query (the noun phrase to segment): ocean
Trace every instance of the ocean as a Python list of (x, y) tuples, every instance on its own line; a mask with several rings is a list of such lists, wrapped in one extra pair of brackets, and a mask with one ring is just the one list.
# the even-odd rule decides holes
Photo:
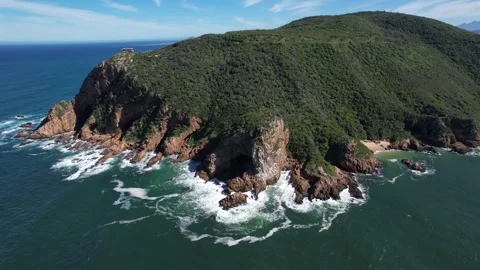
[[(69, 151), (64, 145), (55, 145), (50, 139), (23, 146), (18, 145), (23, 141), (13, 138), (23, 122), (39, 123), (51, 106), (61, 100), (70, 100), (78, 91), (84, 78), (97, 63), (110, 57), (124, 47), (132, 47), (137, 51), (151, 50), (169, 44), (169, 41), (124, 43), (0, 46), (0, 131), (0, 228), (0, 269), (296, 269), (480, 269), (480, 197), (478, 193), (480, 189), (480, 151), (464, 156), (441, 150), (439, 155), (394, 151), (377, 154), (384, 166), (379, 175), (357, 175), (366, 197), (363, 201), (352, 199), (347, 192), (342, 192), (340, 201), (312, 202), (296, 205), (293, 201), (293, 188), (288, 185), (288, 173), (284, 173), (278, 183), (260, 195), (259, 200), (230, 211), (221, 210), (217, 203), (223, 197), (219, 183), (206, 183), (192, 176), (196, 164), (188, 162), (177, 164), (168, 159), (146, 172), (141, 164), (134, 165), (117, 158), (100, 167), (90, 168), (100, 156), (100, 150)], [(425, 161), (429, 170), (424, 174), (414, 174), (399, 163), (402, 157)], [(18, 119), (16, 114), (24, 114), (26, 118)]]

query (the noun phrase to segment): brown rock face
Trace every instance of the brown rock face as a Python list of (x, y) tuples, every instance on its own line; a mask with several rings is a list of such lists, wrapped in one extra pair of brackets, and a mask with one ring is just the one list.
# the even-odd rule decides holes
[(323, 170), (317, 170), (314, 172), (309, 172), (303, 168), (299, 163), (292, 168), (291, 175), (291, 183), (295, 190), (295, 202), (301, 204), (304, 198), (308, 198), (309, 200), (320, 199), (318, 200), (338, 199), (340, 198), (340, 194), (343, 190), (348, 189), (352, 197), (357, 198), (363, 198), (363, 195), (359, 189), (358, 184), (354, 178), (348, 174), (338, 169), (335, 176), (329, 175), (323, 172)]
[(422, 172), (426, 172), (426, 167), (422, 164), (418, 162), (415, 162), (411, 160), (407, 159), (404, 159), (400, 161), (405, 165), (411, 170)]
[(227, 210), (247, 203), (247, 195), (246, 195), (242, 193), (235, 193), (233, 194), (228, 196), (220, 201), (219, 202), (219, 206), (223, 208), (221, 209)]
[(50, 138), (56, 135), (69, 132), (74, 131), (75, 126), (76, 122), (76, 115), (74, 111), (72, 102), (68, 102), (62, 101), (52, 107), (48, 113), (47, 117), (43, 120), (39, 127), (34, 132), (31, 136), (32, 139)]
[(289, 140), (289, 132), (285, 127), (283, 120), (279, 119), (275, 119), (266, 126), (247, 133), (238, 133), (220, 142), (214, 149), (212, 153), (206, 156), (199, 171), (204, 171), (208, 178), (214, 178), (227, 179), (228, 184), (230, 189), (234, 191), (249, 191), (253, 190), (255, 194), (265, 190), (267, 185), (272, 185), (277, 182), (285, 165), (287, 157), (286, 147)]
[(430, 152), (435, 153), (437, 152), (434, 147), (429, 146), (425, 144), (414, 138), (409, 138), (411, 139), (407, 139), (399, 141), (394, 142), (390, 145), (390, 149), (396, 150), (409, 151), (409, 150), (421, 152)]
[(156, 156), (155, 156), (150, 159), (145, 167), (146, 168), (150, 168), (152, 167), (161, 161), (163, 157), (163, 154), (161, 153), (157, 153)]
[(165, 139), (162, 145), (162, 152), (167, 156), (178, 154), (180, 154), (190, 148), (186, 141), (188, 137), (200, 129), (203, 123), (201, 119), (195, 117), (189, 118), (189, 124), (187, 129), (181, 132), (177, 135), (173, 135)]
[(453, 143), (455, 144), (450, 145), (450, 147), (454, 153), (455, 152), (461, 154), (466, 154), (473, 151), (471, 148), (460, 142)]
[(286, 163), (287, 157), (287, 145), (289, 141), (289, 132), (286, 128), (283, 120), (278, 119), (268, 124), (270, 125), (260, 131), (260, 135), (257, 142), (253, 146), (252, 160), (254, 168), (255, 178), (260, 181), (265, 181), (268, 185), (272, 185), (277, 182)]
[(30, 136), (30, 131), (27, 130), (23, 130), (21, 131), (17, 134), (16, 134), (15, 138), (25, 138)]
[(406, 123), (406, 128), (411, 131), (413, 135), (428, 144), (439, 147), (451, 148), (455, 152), (463, 154), (468, 153), (473, 148), (480, 146), (480, 129), (477, 125), (474, 120), (468, 119), (451, 118), (429, 117), (418, 118)]
[(367, 151), (370, 153), (368, 155), (360, 152), (359, 147), (364, 146), (352, 140), (345, 143), (336, 144), (332, 146), (327, 154), (327, 158), (331, 163), (348, 172), (356, 173), (371, 174), (376, 173), (381, 164), (373, 154), (374, 153), (365, 148), (363, 151)]

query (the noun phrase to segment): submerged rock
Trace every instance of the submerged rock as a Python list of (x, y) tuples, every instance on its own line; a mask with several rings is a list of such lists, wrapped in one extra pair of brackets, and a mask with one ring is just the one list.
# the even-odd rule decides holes
[(16, 134), (14, 138), (25, 138), (30, 136), (30, 131), (28, 130), (24, 130), (20, 131), (20, 132)]
[(33, 143), (35, 141), (31, 140), (27, 140), (23, 142), (19, 145), (21, 146), (25, 146)]
[(33, 126), (33, 123), (31, 122), (26, 122), (28, 123), (24, 123), (18, 126), (21, 128), (29, 128)]
[(163, 156), (163, 154), (161, 153), (157, 153), (155, 156), (150, 159), (144, 168), (145, 169), (146, 169), (150, 168), (154, 166), (162, 160)]
[(411, 170), (421, 172), (423, 173), (426, 172), (426, 168), (422, 163), (413, 161), (409, 159), (404, 159), (400, 161), (405, 165)]
[(24, 118), (25, 116), (23, 114), (19, 114), (15, 117), (18, 118)]
[(230, 195), (223, 199), (219, 201), (219, 206), (223, 208), (221, 209), (227, 210), (247, 203), (247, 198), (248, 196), (242, 193), (235, 193), (231, 195)]
[(55, 142), (58, 143), (62, 143), (70, 139), (74, 134), (74, 132), (68, 132), (66, 133), (65, 133), (61, 135), (56, 138), (55, 137)]

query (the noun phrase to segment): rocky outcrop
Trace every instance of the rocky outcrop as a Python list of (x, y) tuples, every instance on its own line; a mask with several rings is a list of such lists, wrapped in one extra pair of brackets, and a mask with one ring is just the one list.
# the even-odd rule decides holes
[(327, 160), (341, 169), (348, 172), (355, 173), (372, 174), (376, 173), (381, 164), (373, 154), (373, 152), (371, 151), (362, 144), (354, 140), (349, 140), (343, 143), (338, 143), (331, 146), (326, 156)]
[(406, 139), (398, 141), (392, 142), (389, 149), (395, 150), (410, 151), (425, 152), (429, 152), (436, 153), (437, 152), (435, 148), (431, 146), (425, 144), (414, 138), (409, 138), (411, 139)]
[(32, 140), (26, 140), (22, 142), (19, 146), (24, 146), (32, 144), (34, 141)]
[(25, 138), (30, 136), (30, 131), (28, 130), (24, 130), (20, 131), (20, 132), (16, 134), (14, 138)]
[(427, 116), (423, 117), (411, 119), (406, 122), (406, 129), (411, 131), (414, 136), (415, 137), (428, 144), (437, 147), (450, 148), (455, 152), (464, 153), (470, 152), (472, 147), (473, 148), (480, 146), (480, 129), (476, 121), (469, 119), (431, 117)]
[(228, 138), (223, 140), (216, 146), (212, 152), (205, 157), (197, 173), (200, 177), (208, 179), (217, 178), (227, 180), (228, 186), (231, 191), (238, 192), (244, 192), (253, 191), (254, 197), (259, 193), (265, 190), (268, 185), (272, 185), (277, 182), (286, 163), (287, 157), (286, 147), (289, 140), (289, 132), (282, 119), (275, 119), (267, 125), (245, 133), (237, 133)]
[(26, 123), (22, 123), (22, 124), (18, 126), (21, 128), (30, 128), (34, 125), (33, 124), (32, 122), (27, 122)]
[(75, 114), (72, 102), (68, 102), (62, 101), (51, 108), (46, 117), (39, 126), (33, 133), (30, 137), (33, 139), (37, 139), (48, 138), (64, 133), (70, 132), (74, 130), (76, 122), (76, 114)]
[(165, 139), (161, 147), (161, 151), (167, 156), (180, 154), (184, 152), (191, 147), (188, 145), (187, 138), (200, 129), (203, 123), (201, 119), (194, 117), (189, 119), (188, 127), (183, 131), (181, 131), (177, 134), (173, 134), (169, 137)]
[(220, 201), (219, 202), (219, 206), (223, 208), (221, 209), (227, 210), (247, 203), (247, 195), (246, 195), (242, 193), (235, 193), (233, 194), (228, 196)]
[(363, 198), (363, 195), (359, 188), (357, 183), (353, 176), (337, 168), (334, 175), (328, 174), (320, 167), (313, 171), (309, 171), (300, 164), (294, 162), (289, 169), (291, 170), (291, 183), (295, 190), (295, 202), (300, 204), (303, 203), (304, 198), (311, 200), (320, 199), (318, 200), (338, 199), (340, 198), (340, 194), (343, 190), (348, 189), (352, 197), (357, 198)]
[(455, 142), (457, 143), (454, 143), (449, 146), (452, 151), (461, 154), (466, 154), (472, 152), (473, 150), (472, 148), (467, 146), (463, 143), (459, 142)]
[(405, 165), (411, 170), (417, 171), (420, 172), (426, 172), (426, 167), (422, 164), (420, 162), (416, 162), (408, 159), (404, 159), (400, 161)]
[[(79, 92), (71, 102), (63, 101), (52, 107), (47, 116), (32, 134), (23, 134), (35, 140), (59, 135), (55, 142), (66, 142), (72, 135), (84, 142), (72, 143), (68, 149), (82, 149), (94, 145), (103, 149), (103, 156), (96, 164), (101, 164), (127, 150), (131, 151), (124, 158), (135, 164), (143, 160), (153, 150), (155, 154), (144, 167), (149, 168), (160, 162), (164, 156), (177, 155), (176, 161), (180, 162), (192, 159), (201, 162), (196, 175), (206, 181), (216, 178), (226, 181), (228, 197), (219, 202), (221, 208), (228, 209), (246, 202), (246, 192), (252, 192), (254, 198), (268, 186), (276, 183), (285, 169), (291, 170), (291, 183), (296, 191), (296, 200), (299, 204), (306, 198), (313, 200), (339, 199), (340, 193), (347, 188), (353, 197), (359, 198), (363, 196), (354, 177), (349, 173), (375, 173), (381, 164), (370, 151), (353, 139), (332, 145), (327, 155), (327, 162), (319, 152), (317, 163), (308, 162), (318, 149), (310, 150), (306, 158), (308, 166), (289, 158), (287, 148), (291, 135), (282, 119), (263, 117), (272, 121), (250, 129), (237, 122), (225, 130), (218, 130), (224, 124), (208, 118), (211, 114), (226, 113), (222, 110), (216, 111), (200, 110), (196, 105), (193, 109), (173, 101), (171, 95), (180, 94), (182, 85), (162, 85), (161, 80), (147, 80), (145, 74), (131, 71), (139, 68), (132, 53), (120, 53), (96, 66), (89, 74), (83, 83)], [(392, 147), (396, 149), (422, 151), (434, 151), (420, 141), (436, 146), (451, 147), (454, 151), (463, 153), (480, 144), (480, 137), (475, 122), (467, 120), (438, 118), (418, 118), (404, 124), (419, 140), (411, 139), (396, 143)], [(215, 94), (202, 91), (207, 102), (205, 106), (212, 106)], [(185, 102), (199, 93), (192, 91), (178, 96)], [(241, 115), (248, 124), (254, 123), (251, 118), (260, 115)], [(174, 91), (159, 91), (161, 88), (177, 89)], [(227, 125), (237, 120), (226, 119)]]
[(145, 169), (150, 168), (154, 166), (159, 163), (162, 159), (163, 158), (163, 154), (161, 153), (157, 153), (156, 155), (149, 160), (145, 167)]

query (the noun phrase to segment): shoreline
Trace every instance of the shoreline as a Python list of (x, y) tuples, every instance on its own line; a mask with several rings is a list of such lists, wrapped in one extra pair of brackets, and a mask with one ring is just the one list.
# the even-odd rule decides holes
[(391, 147), (391, 143), (387, 141), (381, 140), (373, 140), (375, 141), (369, 140), (361, 140), (360, 142), (375, 154), (392, 150), (390, 147)]

